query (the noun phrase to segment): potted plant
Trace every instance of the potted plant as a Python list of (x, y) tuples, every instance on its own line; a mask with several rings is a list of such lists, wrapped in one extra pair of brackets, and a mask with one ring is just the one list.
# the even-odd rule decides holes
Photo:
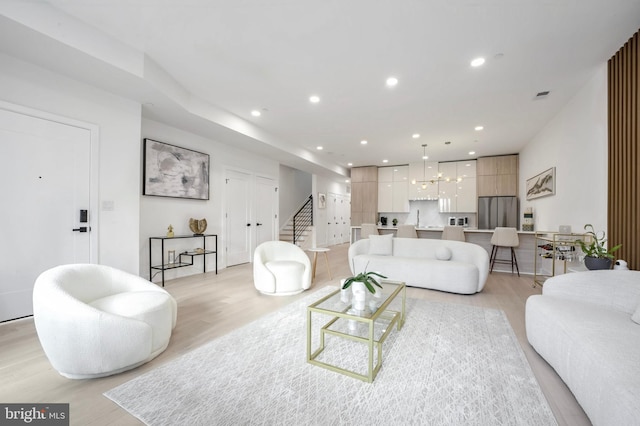
[(350, 277), (344, 280), (344, 284), (342, 285), (342, 289), (345, 290), (352, 286), (354, 301), (353, 307), (357, 310), (363, 311), (365, 308), (366, 293), (365, 288), (376, 297), (379, 297), (379, 292), (377, 295), (375, 287), (383, 288), (375, 277), (386, 278), (387, 277), (375, 272), (366, 272), (366, 267), (364, 272), (360, 273), (355, 276)]
[(392, 223), (394, 227), (397, 226), (398, 221), (397, 218), (394, 218), (392, 221)]
[(604, 231), (596, 232), (591, 224), (586, 224), (584, 227), (586, 234), (590, 236), (590, 241), (586, 242), (581, 239), (576, 241), (581, 248), (585, 255), (585, 265), (589, 270), (610, 269), (614, 258), (613, 252), (614, 253), (623, 245), (619, 244), (609, 249), (605, 247), (606, 240)]

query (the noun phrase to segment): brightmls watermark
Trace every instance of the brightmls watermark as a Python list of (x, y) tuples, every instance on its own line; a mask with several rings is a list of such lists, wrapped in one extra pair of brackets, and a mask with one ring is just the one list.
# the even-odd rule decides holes
[(26, 425), (53, 426), (69, 426), (69, 403), (36, 404), (30, 403), (17, 404), (19, 403), (6, 404), (0, 403), (0, 426)]

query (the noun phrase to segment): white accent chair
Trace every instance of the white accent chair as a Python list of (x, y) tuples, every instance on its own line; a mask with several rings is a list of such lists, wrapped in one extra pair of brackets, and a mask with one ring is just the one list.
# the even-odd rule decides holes
[(268, 241), (261, 244), (255, 249), (253, 262), (254, 284), (257, 290), (266, 295), (291, 295), (300, 293), (311, 287), (311, 262), (308, 255), (300, 248), (294, 244), (282, 241)]
[(418, 238), (416, 230), (414, 225), (410, 224), (405, 224), (407, 225), (398, 225), (398, 227), (396, 237), (399, 238)]
[(450, 226), (448, 225), (444, 227), (443, 232), (441, 238), (443, 240), (447, 240), (460, 241), (465, 242), (466, 240), (463, 227), (459, 226)]
[(73, 379), (82, 379), (108, 376), (132, 369), (153, 359), (167, 348), (177, 317), (177, 304), (174, 298), (163, 289), (143, 278), (108, 266), (91, 264), (69, 264), (55, 267), (44, 272), (36, 279), (33, 294), (34, 320), (38, 337), (45, 353), (54, 368), (63, 376)]

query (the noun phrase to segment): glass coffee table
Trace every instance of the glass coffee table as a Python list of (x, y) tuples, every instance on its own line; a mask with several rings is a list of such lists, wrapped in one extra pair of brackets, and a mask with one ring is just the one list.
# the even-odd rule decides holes
[[(382, 289), (376, 287), (377, 292), (381, 293), (378, 298), (367, 292), (364, 310), (356, 310), (352, 302), (353, 296), (352, 289), (334, 291), (307, 307), (307, 362), (367, 382), (373, 382), (382, 365), (382, 346), (395, 325), (398, 331), (402, 328), (405, 320), (406, 287), (404, 282), (381, 280)], [(316, 341), (315, 349), (313, 344), (314, 336)]]

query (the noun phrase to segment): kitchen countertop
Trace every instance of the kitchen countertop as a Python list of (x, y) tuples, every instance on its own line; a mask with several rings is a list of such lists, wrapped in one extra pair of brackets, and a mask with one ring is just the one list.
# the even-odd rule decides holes
[[(426, 227), (415, 227), (416, 231), (421, 231), (442, 232), (445, 227), (437, 226), (428, 226)], [(474, 227), (466, 227), (468, 228), (463, 228), (464, 232), (483, 233), (493, 233), (494, 230), (490, 229), (478, 229)], [(397, 227), (389, 226), (378, 226), (378, 230), (397, 230)], [(533, 231), (523, 231), (517, 230), (518, 234), (528, 235), (527, 234), (533, 235), (537, 232)], [(351, 228), (356, 229), (360, 229), (362, 226), (351, 226)]]

